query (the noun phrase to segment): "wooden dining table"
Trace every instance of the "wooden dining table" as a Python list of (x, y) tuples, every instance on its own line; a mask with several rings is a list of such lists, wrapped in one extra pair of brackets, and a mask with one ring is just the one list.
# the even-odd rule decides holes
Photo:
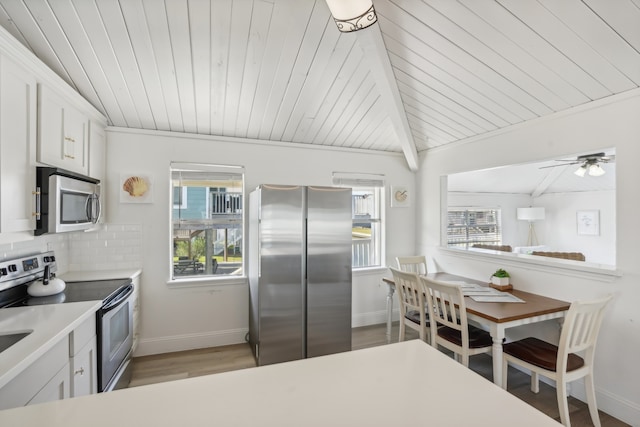
[[(487, 327), (493, 341), (492, 351), (493, 365), (493, 379), (495, 384), (502, 386), (502, 373), (503, 351), (502, 346), (507, 329), (519, 326), (555, 319), (561, 322), (570, 306), (569, 302), (555, 299), (524, 291), (513, 289), (508, 292), (524, 301), (523, 303), (517, 302), (478, 302), (469, 297), (465, 297), (467, 316), (469, 320)], [(426, 274), (426, 277), (434, 280), (458, 283), (462, 282), (484, 286), (489, 286), (487, 282), (477, 280), (444, 272)], [(395, 284), (392, 278), (382, 278), (383, 282), (388, 286), (387, 303), (387, 341), (391, 341), (391, 329), (393, 302), (393, 295), (395, 291)]]

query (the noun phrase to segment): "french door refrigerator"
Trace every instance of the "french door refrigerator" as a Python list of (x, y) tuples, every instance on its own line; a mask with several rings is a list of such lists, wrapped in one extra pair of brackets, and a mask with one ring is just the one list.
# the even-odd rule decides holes
[(250, 193), (249, 259), (250, 299), (250, 324), (249, 341), (259, 366), (351, 350), (351, 290), (352, 274), (351, 270), (352, 224), (351, 189), (347, 188), (262, 185)]

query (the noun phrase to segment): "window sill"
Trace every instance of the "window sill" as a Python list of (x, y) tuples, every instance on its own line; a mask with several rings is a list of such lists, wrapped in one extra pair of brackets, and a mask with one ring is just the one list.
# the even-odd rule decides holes
[(374, 267), (364, 267), (352, 268), (352, 276), (359, 276), (376, 275), (382, 272), (387, 272), (389, 268), (380, 266), (376, 266)]
[(508, 266), (521, 267), (525, 266), (534, 270), (606, 282), (611, 282), (616, 278), (622, 276), (622, 273), (614, 266), (552, 258), (523, 254), (499, 252), (500, 251), (475, 251), (438, 247), (439, 251), (446, 255), (476, 260), (483, 259), (489, 259), (493, 262), (499, 261), (502, 265)]
[(246, 285), (248, 282), (247, 276), (229, 277), (224, 277), (216, 278), (210, 276), (206, 277), (188, 277), (177, 279), (172, 279), (167, 281), (167, 287), (177, 289), (207, 287), (230, 286)]

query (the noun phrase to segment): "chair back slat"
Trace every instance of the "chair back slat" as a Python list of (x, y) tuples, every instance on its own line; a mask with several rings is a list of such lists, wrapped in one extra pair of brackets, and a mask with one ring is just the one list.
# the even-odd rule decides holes
[[(427, 303), (430, 309), (430, 317), (433, 324), (434, 320), (439, 325), (443, 325), (461, 331), (463, 342), (468, 342), (468, 336), (466, 306), (460, 285), (432, 280), (422, 277), (420, 279), (423, 284), (427, 298)], [(432, 327), (432, 331), (438, 329)], [(434, 337), (434, 331), (431, 336)]]
[(612, 297), (610, 294), (608, 297), (586, 302), (576, 301), (572, 303), (564, 321), (558, 347), (558, 367), (566, 366), (566, 360), (569, 353), (576, 353), (584, 350), (593, 353), (604, 314), (605, 309)]
[(427, 273), (426, 257), (422, 255), (418, 256), (396, 257), (396, 262), (399, 270), (415, 273), (419, 275), (426, 275)]
[(416, 273), (402, 271), (394, 268), (390, 268), (400, 300), (402, 313), (400, 314), (403, 316), (410, 310), (423, 311), (425, 306), (424, 303), (424, 294), (419, 282), (418, 277)]

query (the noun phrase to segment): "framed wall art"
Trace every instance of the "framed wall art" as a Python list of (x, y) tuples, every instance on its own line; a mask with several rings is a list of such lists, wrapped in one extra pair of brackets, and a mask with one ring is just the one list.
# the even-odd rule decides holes
[(120, 174), (120, 180), (119, 191), (121, 203), (153, 203), (153, 182), (151, 176), (144, 174), (132, 173), (130, 174)]
[(583, 210), (581, 211), (577, 211), (577, 235), (600, 235), (599, 224), (599, 210)]
[(391, 207), (406, 207), (411, 205), (411, 196), (409, 192), (407, 187), (403, 186), (391, 186), (390, 193), (391, 191)]

